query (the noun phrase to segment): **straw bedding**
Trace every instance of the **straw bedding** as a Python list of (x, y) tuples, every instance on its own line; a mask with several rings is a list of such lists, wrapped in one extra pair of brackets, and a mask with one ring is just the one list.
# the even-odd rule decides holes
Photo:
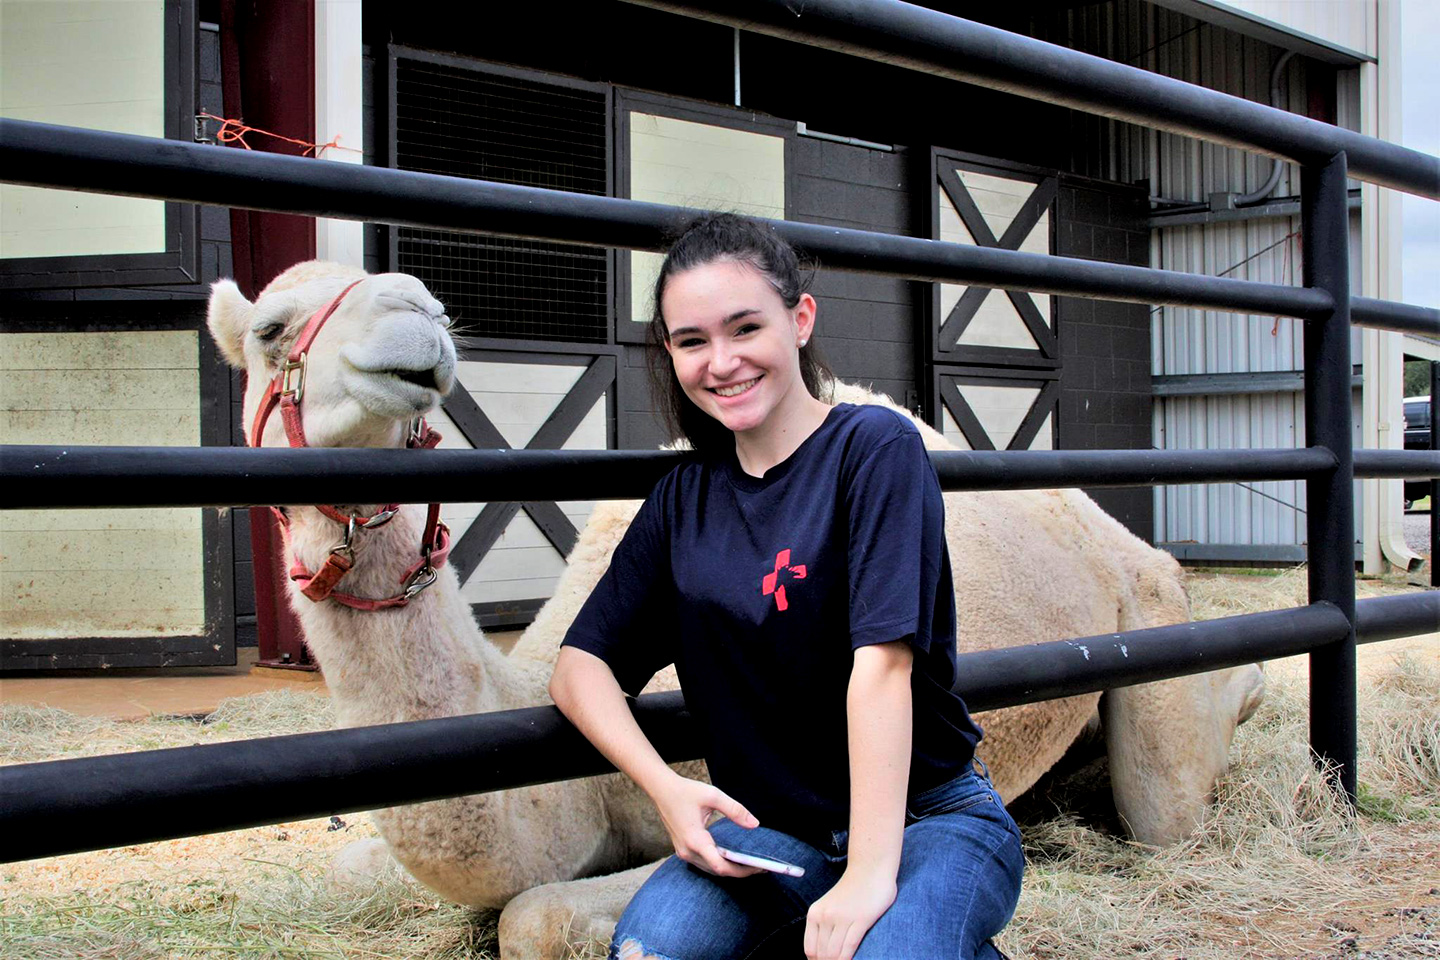
[[(1428, 639), (1362, 647), (1360, 806), (1354, 818), (1335, 800), (1308, 757), (1304, 660), (1267, 666), (1269, 692), (1259, 713), (1236, 734), (1230, 774), (1220, 788), (1215, 814), (1197, 836), (1171, 849), (1154, 850), (1119, 839), (1107, 797), (1103, 761), (1073, 761), (1016, 806), (1030, 860), (1019, 910), (999, 945), (1017, 958), (1440, 958), (1440, 637)], [(181, 957), (494, 958), (496, 917), (443, 902), (401, 874), (364, 889), (337, 886), (328, 879), (328, 859), (349, 841), (374, 835), (366, 816), (299, 822), (0, 867), (0, 957), (127, 960)], [(333, 723), (327, 700), (312, 694), (269, 693), (228, 700), (207, 718), (161, 718), (122, 724), (46, 708), (7, 707), (0, 717), (0, 763), (17, 763), (323, 729)], [(1296, 604), (1303, 601), (1304, 572), (1274, 577), (1214, 573), (1191, 577), (1197, 616), (1210, 617)], [(1361, 594), (1405, 589), (1404, 583), (1364, 583)], [(576, 944), (575, 957), (591, 954), (597, 945)]]

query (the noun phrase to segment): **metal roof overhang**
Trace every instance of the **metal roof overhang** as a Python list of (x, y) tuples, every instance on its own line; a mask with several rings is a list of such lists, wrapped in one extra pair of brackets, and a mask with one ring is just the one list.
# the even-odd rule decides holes
[(1341, 67), (1353, 67), (1365, 62), (1376, 62), (1376, 58), (1365, 53), (1347, 48), (1269, 20), (1218, 0), (1149, 0), (1152, 4), (1306, 56)]
[(1406, 357), (1427, 360), (1434, 362), (1440, 362), (1440, 341), (1432, 338), (1413, 334), (1407, 334), (1402, 342), (1402, 351)]

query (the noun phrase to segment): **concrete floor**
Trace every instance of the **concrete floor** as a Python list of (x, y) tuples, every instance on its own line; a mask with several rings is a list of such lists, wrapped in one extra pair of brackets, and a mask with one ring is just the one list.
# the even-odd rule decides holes
[[(76, 714), (134, 721), (157, 715), (197, 716), (211, 713), (222, 699), (281, 688), (327, 696), (329, 691), (318, 672), (279, 671), (253, 667), (259, 651), (253, 647), (237, 648), (237, 664), (232, 667), (158, 668), (129, 668), (100, 671), (62, 670), (53, 675), (0, 678), (0, 703), (51, 706)], [(487, 637), (507, 652), (521, 631), (487, 633)]]

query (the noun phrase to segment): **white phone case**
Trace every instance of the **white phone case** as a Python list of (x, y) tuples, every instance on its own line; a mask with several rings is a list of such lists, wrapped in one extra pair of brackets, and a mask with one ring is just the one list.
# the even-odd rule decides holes
[(738, 864), (756, 867), (772, 872), (793, 877), (803, 877), (805, 873), (804, 868), (785, 862), (749, 854), (733, 851), (717, 846), (718, 851), (722, 857)]

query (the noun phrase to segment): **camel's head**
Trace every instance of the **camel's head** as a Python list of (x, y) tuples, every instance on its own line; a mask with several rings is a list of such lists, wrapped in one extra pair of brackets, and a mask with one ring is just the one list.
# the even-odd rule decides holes
[[(308, 352), (301, 409), (306, 437), (311, 446), (402, 447), (413, 419), (432, 410), (455, 383), (456, 354), (444, 308), (415, 277), (403, 274), (369, 275), (357, 268), (312, 260), (292, 267), (271, 282), (251, 304), (231, 280), (214, 283), (208, 307), (208, 327), (227, 363), (246, 372), (245, 430), (251, 430), (259, 401), (310, 317), (349, 285), (359, 279), (321, 329)], [(288, 445), (278, 413), (267, 420), (262, 445), (274, 448)]]

